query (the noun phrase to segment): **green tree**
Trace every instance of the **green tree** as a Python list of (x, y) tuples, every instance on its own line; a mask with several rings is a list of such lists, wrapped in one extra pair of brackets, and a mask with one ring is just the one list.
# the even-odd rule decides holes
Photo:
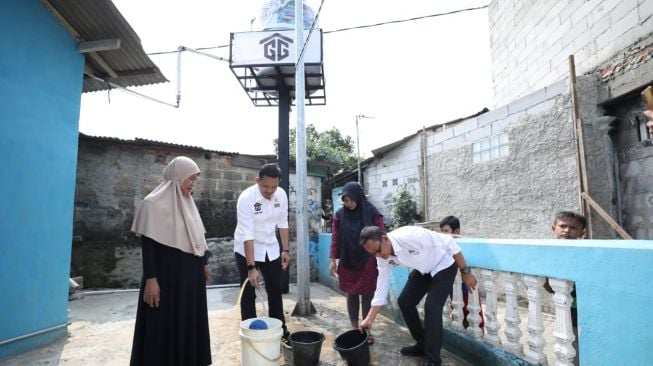
[[(335, 163), (337, 166), (334, 170), (329, 172), (330, 176), (337, 172), (352, 169), (357, 166), (357, 158), (354, 152), (354, 140), (349, 136), (343, 136), (339, 130), (335, 127), (325, 131), (318, 132), (313, 124), (306, 125), (305, 138), (305, 143), (308, 161), (326, 161)], [(296, 131), (294, 128), (290, 130), (289, 143), (289, 149), (290, 159), (295, 159), (296, 147)], [(278, 154), (278, 139), (274, 139), (275, 152)]]
[(416, 204), (412, 199), (411, 193), (404, 187), (399, 187), (395, 194), (387, 196), (384, 202), (391, 212), (393, 221), (391, 226), (391, 230), (414, 223), (414, 220), (417, 215)]

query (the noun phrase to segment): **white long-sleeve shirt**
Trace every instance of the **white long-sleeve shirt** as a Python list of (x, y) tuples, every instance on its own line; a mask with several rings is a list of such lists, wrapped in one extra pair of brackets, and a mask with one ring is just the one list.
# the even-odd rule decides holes
[(418, 271), (423, 274), (429, 273), (433, 276), (439, 272), (451, 266), (454, 262), (453, 255), (460, 252), (460, 248), (451, 236), (438, 233), (417, 226), (403, 226), (387, 234), (394, 252), (387, 260), (377, 256), (377, 263), (378, 273), (376, 290), (371, 303), (372, 307), (386, 305), (392, 268), (399, 266), (405, 266)]
[(242, 192), (237, 201), (237, 224), (234, 236), (234, 251), (245, 257), (244, 242), (252, 239), (254, 243), (254, 261), (264, 262), (267, 253), (269, 261), (277, 259), (280, 255), (278, 243), (275, 232), (275, 228), (288, 229), (288, 202), (286, 192), (279, 187), (269, 200), (261, 195), (258, 185), (254, 184)]

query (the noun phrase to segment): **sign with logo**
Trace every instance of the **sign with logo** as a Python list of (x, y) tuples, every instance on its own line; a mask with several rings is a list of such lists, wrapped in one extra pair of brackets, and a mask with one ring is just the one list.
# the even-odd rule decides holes
[[(296, 46), (294, 38), (295, 34), (295, 30), (285, 30), (281, 31), (242, 32), (231, 34), (231, 49), (230, 62), (232, 67), (253, 66), (263, 67), (261, 66), (287, 65), (295, 63), (295, 50)], [(322, 35), (321, 30), (315, 30), (305, 48), (303, 60), (305, 64), (318, 64), (322, 63)], [(305, 40), (308, 36), (308, 31), (304, 31)]]

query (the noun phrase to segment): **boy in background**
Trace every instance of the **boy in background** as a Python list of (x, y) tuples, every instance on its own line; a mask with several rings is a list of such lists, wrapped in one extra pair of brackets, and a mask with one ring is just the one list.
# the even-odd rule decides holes
[[(584, 239), (586, 232), (587, 220), (585, 216), (571, 211), (561, 211), (556, 214), (552, 227), (552, 232), (556, 239), (569, 239), (569, 240)], [(573, 364), (578, 365), (579, 358), (578, 351), (578, 332), (576, 291), (575, 284), (572, 291), (570, 294), (572, 298), (571, 311), (571, 316), (573, 331), (576, 338), (573, 345), (577, 352)], [(554, 290), (550, 287), (548, 277), (543, 286), (548, 293), (555, 294)]]

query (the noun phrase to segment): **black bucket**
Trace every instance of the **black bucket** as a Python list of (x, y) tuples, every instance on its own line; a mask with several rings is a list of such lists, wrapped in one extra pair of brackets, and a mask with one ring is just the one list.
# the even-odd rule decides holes
[(297, 366), (317, 366), (319, 362), (322, 344), (325, 338), (322, 333), (309, 331), (292, 332), (289, 339), (292, 346), (293, 364)]
[(334, 342), (334, 347), (340, 354), (342, 358), (346, 361), (349, 366), (368, 366), (370, 363), (370, 357), (367, 333), (356, 329), (353, 329), (342, 334), (337, 337)]

